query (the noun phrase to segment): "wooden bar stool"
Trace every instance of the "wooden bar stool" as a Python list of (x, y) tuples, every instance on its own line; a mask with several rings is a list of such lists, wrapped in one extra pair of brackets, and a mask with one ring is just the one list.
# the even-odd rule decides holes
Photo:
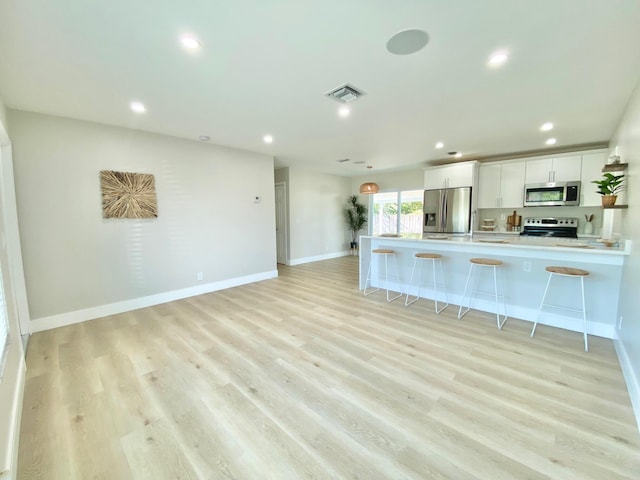
[[(562, 309), (581, 313), (583, 318), (583, 334), (585, 351), (588, 352), (587, 324), (584, 287), (584, 278), (590, 274), (588, 271), (575, 268), (559, 266), (549, 266), (545, 268), (549, 273), (547, 284), (545, 290), (530, 336), (533, 338), (539, 318), (542, 312), (543, 306)], [(574, 278), (580, 278), (582, 310), (555, 305), (545, 304), (546, 297), (548, 292), (551, 281), (554, 276)]]
[[(384, 258), (384, 265), (385, 269), (384, 274), (384, 279), (386, 290), (387, 301), (390, 302), (402, 296), (402, 292), (398, 293), (399, 294), (390, 298), (390, 292), (388, 288), (388, 281), (389, 277), (395, 277), (400, 285), (400, 279), (394, 250), (388, 249), (375, 249), (371, 252), (379, 258)], [(366, 296), (379, 290), (380, 288), (378, 287), (367, 292), (367, 285), (371, 286), (371, 274), (374, 258), (373, 255), (370, 261), (365, 282), (364, 295)], [(395, 272), (390, 274), (389, 271), (388, 259), (389, 257), (393, 260), (393, 264)], [(378, 280), (379, 285), (380, 280)]]
[[(468, 261), (471, 263), (459, 309), (458, 315), (458, 319), (460, 319), (470, 310), (474, 292), (475, 293), (495, 296), (496, 310), (496, 320), (498, 329), (500, 330), (508, 318), (506, 310), (506, 303), (504, 300), (504, 283), (503, 286), (503, 294), (499, 295), (498, 290), (497, 273), (497, 269), (503, 265), (502, 261), (496, 259), (484, 258), (472, 258)], [(465, 299), (471, 278), (474, 271), (474, 267), (485, 269), (491, 268), (493, 271), (493, 275), (494, 293), (473, 290), (473, 286), (469, 295), (469, 304), (463, 312), (464, 299)], [(502, 297), (503, 301), (503, 307), (504, 315), (501, 321), (499, 311), (499, 297)], [(477, 281), (477, 273), (474, 279), (474, 286)]]
[[(449, 305), (444, 276), (442, 262), (442, 255), (433, 253), (416, 253), (405, 301), (405, 307), (415, 303), (420, 297), (420, 289), (422, 285), (433, 286), (434, 293), (435, 311), (438, 315)], [(410, 290), (413, 285), (413, 280), (418, 263), (420, 263), (420, 270), (419, 279), (417, 287), (417, 295), (414, 299), (410, 301)], [(423, 276), (425, 263), (430, 263), (432, 270), (433, 283), (423, 281)], [(445, 304), (442, 308), (438, 308), (438, 286), (440, 286), (444, 295)], [(439, 264), (441, 283), (437, 284), (436, 273), (436, 262)]]

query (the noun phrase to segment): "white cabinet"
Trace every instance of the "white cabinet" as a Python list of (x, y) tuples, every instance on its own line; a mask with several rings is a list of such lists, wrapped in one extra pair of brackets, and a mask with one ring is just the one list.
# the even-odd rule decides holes
[(552, 158), (532, 159), (526, 161), (526, 170), (525, 183), (548, 183), (555, 182), (574, 181), (580, 178), (581, 174), (581, 155), (572, 155)]
[(523, 195), (525, 179), (525, 161), (517, 161), (519, 162), (497, 163), (491, 163), (480, 165), (479, 170), (478, 193), (478, 208), (518, 208), (523, 207)]
[(453, 188), (462, 187), (473, 186), (475, 170), (478, 162), (464, 162), (450, 165), (426, 168), (424, 174), (424, 181), (425, 189)]
[(606, 162), (606, 152), (597, 152), (582, 155), (581, 188), (581, 193), (580, 206), (586, 206), (601, 207), (601, 196), (597, 191), (597, 186), (591, 183), (594, 180), (599, 180), (603, 177), (602, 169)]

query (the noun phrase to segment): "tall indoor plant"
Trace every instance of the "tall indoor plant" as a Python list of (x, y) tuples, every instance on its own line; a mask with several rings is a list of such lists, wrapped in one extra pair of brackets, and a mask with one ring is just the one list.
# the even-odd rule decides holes
[(602, 197), (602, 206), (610, 206), (615, 205), (617, 197), (617, 193), (623, 190), (624, 187), (623, 182), (624, 175), (614, 175), (611, 173), (607, 172), (603, 174), (604, 179), (599, 180), (595, 180), (591, 182), (598, 186), (597, 194), (598, 192)]
[(350, 195), (347, 200), (348, 205), (344, 212), (345, 218), (352, 235), (350, 246), (353, 253), (357, 252), (358, 245), (357, 240), (358, 232), (363, 229), (367, 222), (367, 209), (365, 205), (360, 203), (357, 195)]

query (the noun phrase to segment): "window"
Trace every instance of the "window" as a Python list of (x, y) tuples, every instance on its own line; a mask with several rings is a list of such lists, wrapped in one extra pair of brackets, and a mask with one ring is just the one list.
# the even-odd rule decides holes
[(398, 233), (402, 234), (413, 233), (422, 234), (423, 210), (423, 190), (411, 190), (406, 191), (379, 193), (373, 195), (371, 213), (372, 235), (389, 234), (394, 234)]

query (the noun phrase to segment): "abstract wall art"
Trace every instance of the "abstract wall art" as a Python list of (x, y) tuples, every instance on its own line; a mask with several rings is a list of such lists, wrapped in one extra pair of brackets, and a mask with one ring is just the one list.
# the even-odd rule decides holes
[(154, 175), (150, 174), (109, 171), (100, 171), (100, 180), (102, 195), (103, 218), (125, 218), (132, 219), (157, 218), (158, 214)]

